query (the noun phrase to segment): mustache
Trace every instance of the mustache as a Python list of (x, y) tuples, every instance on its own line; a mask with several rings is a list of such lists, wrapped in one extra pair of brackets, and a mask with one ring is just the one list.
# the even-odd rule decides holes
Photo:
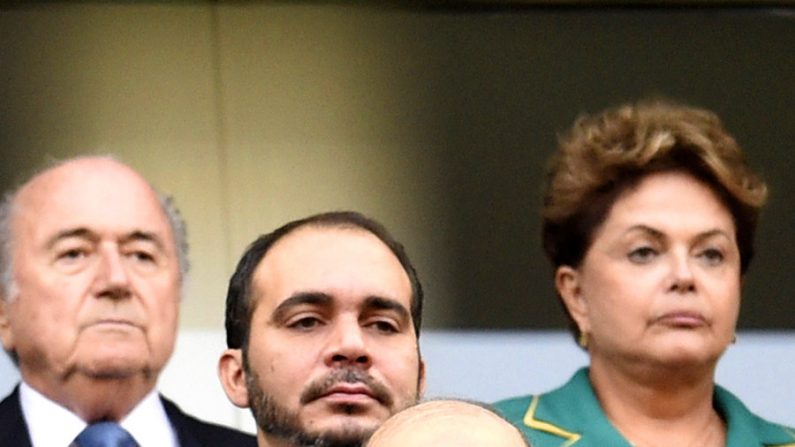
[(353, 384), (360, 383), (366, 386), (371, 396), (383, 405), (387, 407), (391, 407), (393, 403), (393, 398), (391, 394), (385, 386), (366, 372), (355, 368), (343, 368), (334, 370), (325, 376), (310, 383), (301, 394), (300, 399), (301, 404), (306, 404), (329, 394), (329, 390), (338, 384), (343, 383)]

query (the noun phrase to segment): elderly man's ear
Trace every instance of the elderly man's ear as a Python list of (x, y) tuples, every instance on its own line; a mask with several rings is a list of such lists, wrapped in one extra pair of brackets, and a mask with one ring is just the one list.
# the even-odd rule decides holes
[(0, 293), (0, 339), (2, 342), (3, 348), (7, 351), (13, 350), (14, 346), (13, 334), (10, 327), (10, 322), (8, 314), (9, 312), (8, 308), (10, 305), (6, 300), (5, 296)]
[(246, 384), (246, 373), (243, 366), (242, 349), (227, 349), (222, 354), (219, 360), (218, 371), (219, 377), (226, 394), (231, 402), (238, 407), (245, 408), (249, 406), (249, 401), (248, 390)]

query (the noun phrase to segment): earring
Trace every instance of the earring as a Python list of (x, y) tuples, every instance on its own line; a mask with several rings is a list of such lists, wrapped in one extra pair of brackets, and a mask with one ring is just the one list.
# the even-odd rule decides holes
[(734, 344), (736, 344), (738, 340), (738, 337), (736, 333), (734, 333), (732, 339), (731, 343)]
[(581, 348), (586, 349), (587, 349), (589, 341), (589, 337), (587, 332), (585, 331), (581, 331), (578, 338), (578, 344)]

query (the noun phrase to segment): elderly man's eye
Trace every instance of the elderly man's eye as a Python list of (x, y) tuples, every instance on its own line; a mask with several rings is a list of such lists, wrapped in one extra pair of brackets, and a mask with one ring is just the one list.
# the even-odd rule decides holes
[(151, 254), (147, 252), (141, 251), (137, 251), (130, 254), (130, 256), (134, 259), (138, 261), (145, 262), (153, 262), (155, 261), (155, 257)]
[(61, 261), (70, 262), (82, 259), (88, 256), (88, 251), (84, 249), (80, 248), (73, 248), (71, 249), (63, 250), (57, 254), (57, 259)]
[(62, 258), (72, 258), (72, 259), (81, 257), (85, 256), (85, 252), (82, 250), (76, 249), (72, 249), (62, 253), (60, 256)]

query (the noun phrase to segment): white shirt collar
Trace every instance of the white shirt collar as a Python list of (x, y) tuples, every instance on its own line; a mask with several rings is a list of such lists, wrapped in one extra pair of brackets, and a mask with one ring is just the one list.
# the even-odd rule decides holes
[(176, 434), (169, 420), (162, 403), (161, 399), (156, 391), (152, 390), (132, 411), (126, 418), (121, 421), (121, 426), (131, 433), (141, 447), (178, 447), (178, 443)]
[(26, 384), (22, 381), (19, 392), (21, 409), (28, 428), (33, 447), (62, 446), (68, 446), (87, 424), (77, 416), (64, 407), (52, 401)]
[[(86, 422), (64, 407), (46, 397), (22, 381), (19, 394), (23, 416), (28, 427), (33, 447), (68, 446), (87, 425)], [(153, 390), (148, 394), (144, 398), (120, 423), (135, 439), (141, 447), (178, 447), (176, 433), (171, 425), (157, 392)]]

